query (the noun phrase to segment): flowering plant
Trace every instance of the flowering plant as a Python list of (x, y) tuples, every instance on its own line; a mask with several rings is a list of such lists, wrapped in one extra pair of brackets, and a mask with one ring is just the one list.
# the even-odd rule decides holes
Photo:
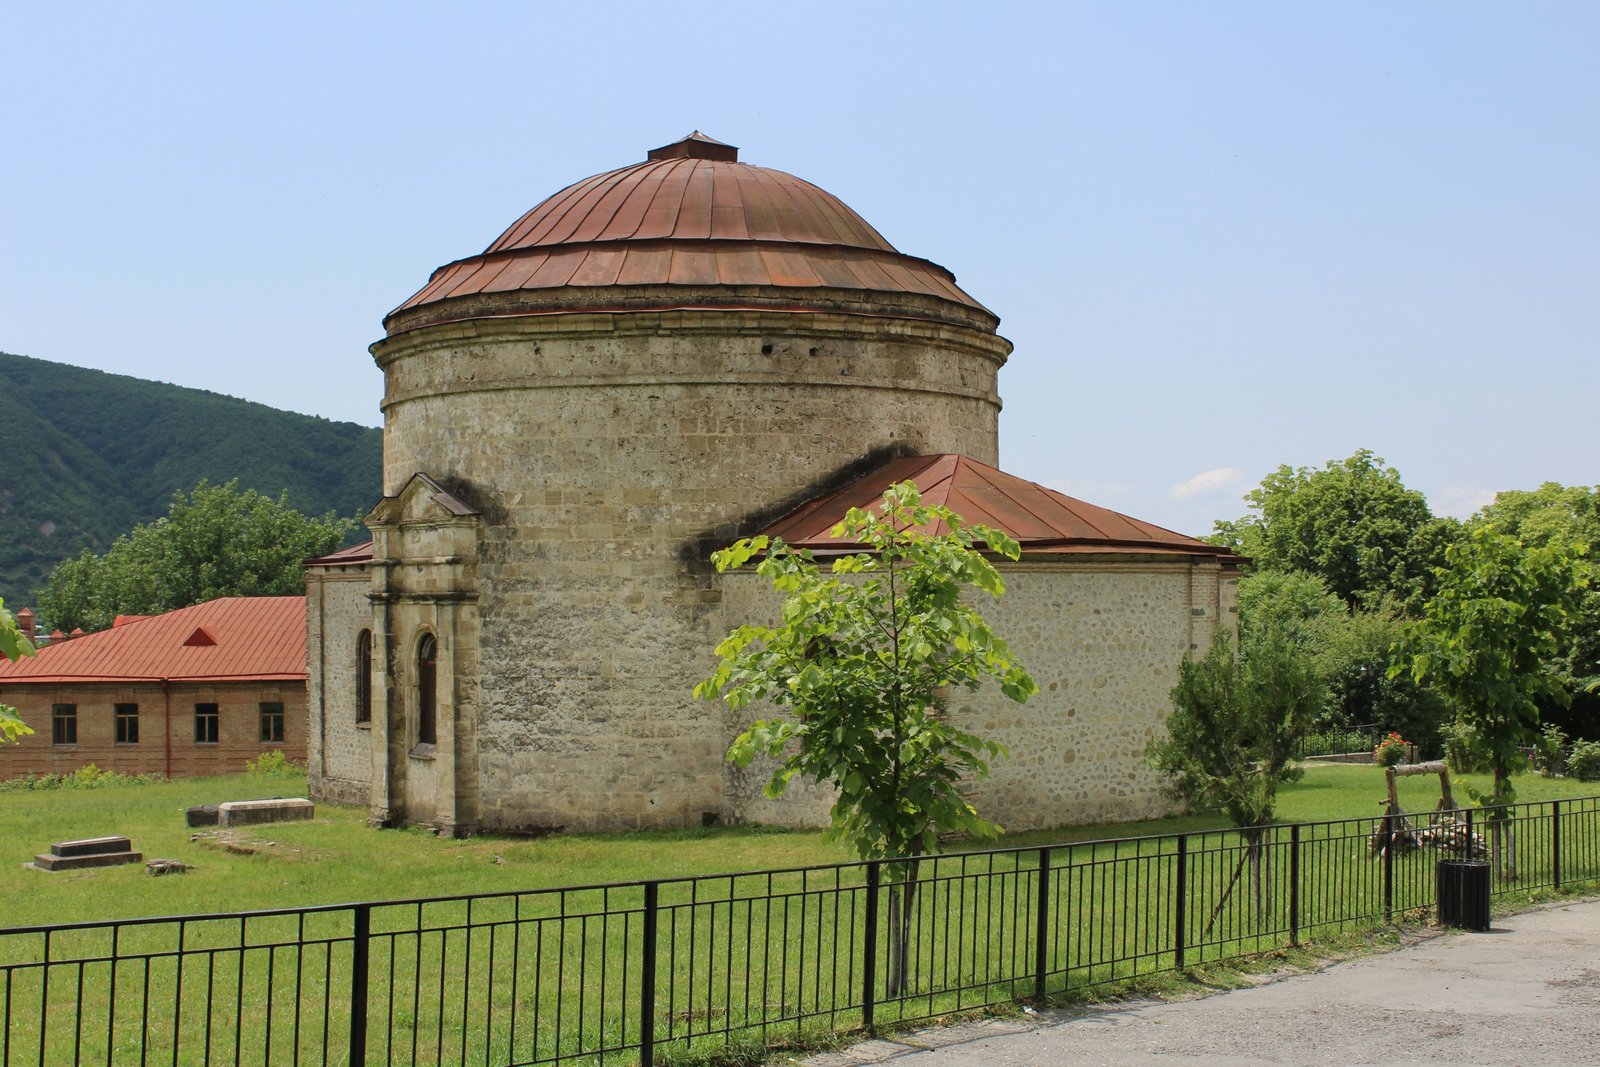
[(1405, 762), (1410, 744), (1397, 732), (1391, 731), (1388, 735), (1380, 740), (1373, 750), (1374, 760), (1377, 765), (1384, 767), (1393, 767)]

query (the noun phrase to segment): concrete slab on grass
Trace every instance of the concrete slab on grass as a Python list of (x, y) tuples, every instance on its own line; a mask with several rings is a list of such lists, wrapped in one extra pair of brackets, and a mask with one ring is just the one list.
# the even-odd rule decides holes
[(254, 825), (279, 822), (309, 820), (314, 817), (314, 803), (304, 798), (277, 798), (268, 800), (224, 802), (218, 806), (218, 824), (224, 827)]

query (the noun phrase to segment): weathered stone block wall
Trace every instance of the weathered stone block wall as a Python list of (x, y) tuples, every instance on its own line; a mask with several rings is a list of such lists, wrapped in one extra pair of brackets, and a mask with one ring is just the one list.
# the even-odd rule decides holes
[[(1159, 817), (1173, 809), (1159, 794), (1159, 777), (1144, 763), (1144, 750), (1166, 719), (1178, 665), (1187, 651), (1205, 649), (1217, 624), (1237, 628), (1231, 597), (1235, 578), (1213, 561), (1107, 561), (1034, 561), (1001, 565), (1008, 592), (998, 602), (979, 595), (979, 608), (1038, 682), (1041, 692), (1021, 706), (1005, 698), (996, 685), (950, 694), (950, 711), (966, 730), (1008, 746), (1009, 756), (993, 764), (990, 777), (974, 785), (973, 799), (981, 814), (1011, 830)], [(739, 819), (782, 825), (825, 825), (831, 793), (808, 784), (773, 802), (760, 795), (772, 769), (768, 763), (726, 772), (730, 809)], [(746, 622), (775, 620), (780, 600), (761, 577), (743, 572), (726, 577), (724, 629)], [(725, 727), (730, 740), (745, 724), (730, 718)]]
[(1015, 564), (1002, 567), (1007, 589), (1002, 599), (981, 608), (1039, 684), (1041, 692), (1022, 706), (1006, 699), (996, 687), (952, 694), (951, 711), (966, 729), (1006, 745), (1010, 752), (974, 790), (974, 802), (985, 816), (1012, 830), (1160, 817), (1176, 809), (1159, 794), (1160, 778), (1145, 762), (1145, 748), (1164, 728), (1179, 665), (1187, 651), (1204, 651), (1225, 608), (1219, 603), (1219, 564), (1181, 560), (1169, 563), (1064, 562)]
[[(454, 512), (440, 504), (434, 483), (418, 477), (367, 516), (375, 537), (371, 562), (375, 669), (381, 669), (374, 713), (371, 820), (382, 824), (400, 821), (430, 825), (443, 834), (465, 833), (480, 825), (477, 738), (479, 707), (479, 515)], [(421, 734), (419, 652), (425, 636), (436, 642), (434, 739), (426, 740)]]
[[(278, 750), (295, 763), (305, 762), (307, 747), (306, 686), (299, 682), (270, 683), (172, 684), (167, 692), (158, 684), (34, 684), (0, 686), (0, 701), (17, 707), (19, 716), (35, 731), (14, 745), (0, 746), (0, 778), (71, 773), (91, 763), (106, 771), (188, 777), (244, 772), (246, 761), (258, 759), (263, 752)], [(52, 706), (57, 703), (77, 705), (77, 743), (55, 746), (52, 731)], [(285, 740), (281, 745), (260, 741), (260, 707), (262, 700), (283, 703)], [(116, 703), (138, 704), (139, 740), (133, 744), (117, 744), (114, 709)], [(195, 706), (198, 702), (218, 704), (218, 743), (195, 742)]]
[(993, 463), (996, 449), (995, 374), (1009, 346), (991, 334), (942, 323), (816, 314), (689, 312), (548, 316), (430, 327), (374, 346), (386, 374), (385, 493), (394, 494), (415, 472), (427, 472), (484, 514), (478, 562), (478, 817), (483, 827), (564, 827), (568, 830), (693, 824), (726, 812), (722, 759), (728, 732), (719, 706), (691, 701), (691, 687), (711, 665), (711, 649), (722, 634), (721, 588), (705, 559), (710, 550), (812, 496), (831, 475), (895, 452), (959, 452)]
[[(307, 571), (308, 759), (308, 789), (312, 799), (366, 805), (371, 794), (371, 722), (357, 721), (357, 644), (359, 633), (373, 629), (369, 599), (371, 579), (364, 565), (312, 569)], [(374, 715), (381, 712), (381, 681), (372, 685)]]

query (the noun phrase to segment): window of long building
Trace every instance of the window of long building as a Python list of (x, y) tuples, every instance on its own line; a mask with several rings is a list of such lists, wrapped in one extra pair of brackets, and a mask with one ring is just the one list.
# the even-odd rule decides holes
[(372, 714), (372, 690), (371, 683), (372, 661), (372, 635), (370, 631), (364, 630), (358, 635), (356, 661), (356, 723), (370, 723)]
[(260, 702), (260, 740), (264, 743), (284, 743), (284, 706), (281, 701)]
[(72, 745), (77, 743), (77, 704), (53, 704), (52, 709), (52, 740), (54, 745)]
[(119, 744), (137, 744), (139, 740), (139, 705), (135, 703), (116, 703), (114, 707), (115, 741)]
[(196, 703), (195, 708), (195, 743), (200, 744), (217, 744), (219, 740), (219, 706), (215, 703)]
[(433, 634), (424, 635), (418, 647), (417, 662), (418, 697), (417, 740), (423, 744), (435, 744), (437, 733), (436, 726), (437, 644)]

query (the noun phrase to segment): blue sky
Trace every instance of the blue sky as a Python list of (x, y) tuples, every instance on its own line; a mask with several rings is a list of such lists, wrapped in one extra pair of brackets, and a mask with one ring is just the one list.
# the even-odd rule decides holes
[(434, 266), (480, 250), (531, 205), (577, 178), (627, 164), (695, 127), (742, 147), (741, 160), (793, 172), (842, 197), (903, 251), (941, 263), (998, 315), (1016, 350), (1002, 377), (1001, 466), (1092, 501), (1194, 534), (1245, 510), (1239, 495), (1279, 464), (1312, 465), (1373, 448), (1440, 510), (1464, 515), (1498, 489), (1598, 482), (1600, 365), (1600, 4), (929, 3), (9, 5), (0, 18), (0, 350), (214, 390), (304, 412), (378, 425), (381, 378), (366, 352), (385, 313), (421, 286)]

